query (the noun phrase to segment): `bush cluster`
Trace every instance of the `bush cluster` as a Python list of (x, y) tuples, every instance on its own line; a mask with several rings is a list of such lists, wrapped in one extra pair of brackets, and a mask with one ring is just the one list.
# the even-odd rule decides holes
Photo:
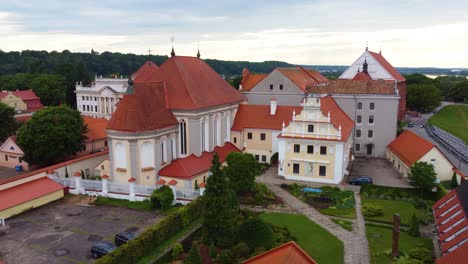
[(186, 227), (200, 218), (203, 208), (203, 203), (200, 198), (193, 201), (185, 207), (181, 208), (176, 212), (166, 217), (161, 221), (147, 230), (136, 238), (121, 246), (119, 248), (96, 261), (95, 263), (100, 264), (136, 263), (140, 258), (144, 256), (155, 247), (176, 234), (177, 232)]
[[(361, 187), (361, 193), (362, 197), (365, 197), (388, 200), (403, 200), (412, 202), (413, 200), (421, 199), (421, 190), (414, 188), (402, 188), (394, 187), (382, 186), (367, 184), (363, 184)], [(439, 199), (437, 195), (430, 191), (422, 191), (422, 198), (425, 200), (430, 200), (434, 201)]]
[(383, 210), (381, 207), (374, 203), (364, 203), (362, 209), (363, 216), (368, 217), (373, 217), (383, 215)]
[(174, 195), (172, 189), (165, 185), (153, 191), (152, 195), (151, 195), (150, 199), (153, 209), (158, 209), (163, 208), (161, 209), (166, 210), (170, 208), (172, 204), (174, 199)]

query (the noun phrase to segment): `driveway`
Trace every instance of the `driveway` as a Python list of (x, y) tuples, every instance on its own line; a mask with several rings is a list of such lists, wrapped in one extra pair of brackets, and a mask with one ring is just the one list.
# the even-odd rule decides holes
[(363, 176), (368, 176), (372, 178), (375, 185), (389, 186), (394, 187), (412, 187), (406, 180), (399, 178), (402, 176), (394, 169), (389, 161), (385, 159), (374, 159), (356, 158), (353, 162), (352, 168), (350, 172), (350, 177)]
[(140, 233), (150, 226), (159, 221), (163, 216), (159, 213), (134, 210), (118, 207), (102, 206), (90, 207), (78, 196), (71, 196), (27, 212), (6, 221), (7, 226), (0, 230), (0, 259), (7, 263), (22, 263), (26, 264), (51, 263), (90, 263), (94, 260), (89, 255), (90, 249), (94, 242), (100, 240), (113, 242), (115, 233), (126, 230)]
[(0, 180), (9, 178), (18, 175), (23, 174), (26, 172), (24, 171), (17, 172), (14, 168), (5, 167), (1, 167), (0, 165)]

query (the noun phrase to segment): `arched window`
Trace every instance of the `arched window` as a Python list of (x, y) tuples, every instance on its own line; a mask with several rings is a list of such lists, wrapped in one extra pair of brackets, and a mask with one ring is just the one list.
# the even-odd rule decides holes
[(115, 152), (114, 150), (115, 158), (115, 167), (118, 168), (125, 168), (127, 167), (126, 150), (124, 144), (120, 142), (118, 142), (115, 146)]
[(181, 145), (180, 149), (181, 155), (186, 155), (187, 153), (187, 139), (186, 128), (186, 124), (185, 120), (181, 120), (180, 123), (180, 147)]
[(166, 142), (165, 138), (163, 139), (162, 139), (160, 144), (161, 152), (161, 159), (162, 163), (166, 163), (167, 161), (167, 155)]
[(207, 120), (204, 116), (201, 120), (201, 143), (202, 151), (209, 151), (209, 125)]
[(174, 137), (171, 137), (170, 141), (171, 153), (172, 160), (176, 159), (175, 145), (175, 141)]
[(141, 145), (140, 156), (141, 167), (143, 168), (148, 167), (154, 167), (154, 148), (152, 143), (147, 141)]

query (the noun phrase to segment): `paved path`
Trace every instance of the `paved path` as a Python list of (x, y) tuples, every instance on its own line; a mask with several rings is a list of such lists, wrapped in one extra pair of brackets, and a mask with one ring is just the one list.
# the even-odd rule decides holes
[(365, 230), (365, 224), (360, 209), (361, 207), (359, 194), (355, 194), (356, 201), (357, 229), (352, 232), (350, 232), (344, 229), (330, 220), (330, 218), (320, 213), (312, 207), (298, 199), (285, 190), (279, 187), (280, 183), (287, 182), (280, 179), (277, 175), (277, 168), (271, 167), (273, 168), (268, 169), (264, 176), (257, 177), (257, 181), (265, 183), (268, 188), (276, 195), (283, 199), (284, 202), (296, 211), (304, 215), (322, 227), (342, 241), (344, 245), (345, 264), (366, 264), (370, 263), (368, 245)]

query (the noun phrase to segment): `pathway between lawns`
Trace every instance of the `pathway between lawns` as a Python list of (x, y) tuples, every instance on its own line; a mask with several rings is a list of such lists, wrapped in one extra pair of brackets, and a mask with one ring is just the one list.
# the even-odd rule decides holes
[(266, 173), (265, 177), (261, 176), (257, 177), (257, 181), (260, 182), (265, 183), (267, 187), (293, 209), (298, 212), (304, 215), (314, 222), (321, 226), (342, 241), (344, 245), (344, 264), (369, 264), (370, 262), (368, 243), (366, 235), (365, 222), (361, 212), (361, 201), (359, 193), (355, 193), (356, 205), (356, 212), (357, 230), (350, 232), (344, 229), (330, 220), (330, 218), (320, 213), (312, 207), (298, 199), (285, 190), (279, 187), (280, 182), (281, 180), (275, 178), (275, 168), (270, 168)]

